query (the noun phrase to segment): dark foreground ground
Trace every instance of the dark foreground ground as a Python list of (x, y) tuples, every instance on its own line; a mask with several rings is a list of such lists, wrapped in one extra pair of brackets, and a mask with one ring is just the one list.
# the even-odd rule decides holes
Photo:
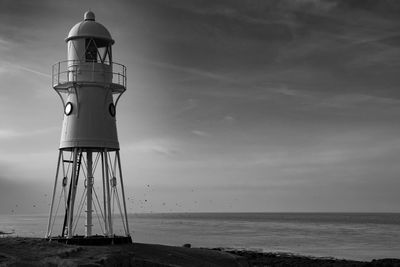
[(50, 243), (42, 239), (30, 238), (13, 238), (0, 238), (0, 267), (7, 266), (19, 266), (23, 267), (44, 266), (137, 266), (153, 267), (164, 266), (225, 266), (229, 267), (242, 266), (323, 266), (400, 266), (400, 259), (375, 260), (370, 262), (349, 261), (330, 259), (323, 259), (304, 257), (285, 254), (261, 253), (246, 251), (230, 251), (218, 249), (209, 249), (178, 247), (138, 243), (127, 245), (103, 246), (84, 246), (66, 245), (54, 242)]

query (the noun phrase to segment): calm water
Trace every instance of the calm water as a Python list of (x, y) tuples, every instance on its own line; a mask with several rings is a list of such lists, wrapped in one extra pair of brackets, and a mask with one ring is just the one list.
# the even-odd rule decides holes
[[(181, 213), (177, 214), (133, 214), (129, 216), (131, 231), (135, 242), (156, 243), (180, 246), (185, 243), (190, 243), (194, 246), (201, 247), (219, 247), (242, 248), (273, 252), (287, 252), (305, 255), (362, 260), (371, 260), (375, 258), (400, 258), (400, 214), (333, 213)], [(0, 215), (0, 230), (5, 231), (14, 230), (16, 235), (22, 236), (43, 237), (45, 233), (47, 222), (47, 216), (29, 215)]]

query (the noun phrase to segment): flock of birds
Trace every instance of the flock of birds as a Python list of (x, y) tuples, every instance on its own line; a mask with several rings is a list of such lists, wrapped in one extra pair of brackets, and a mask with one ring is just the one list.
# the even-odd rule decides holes
[[(126, 199), (127, 203), (128, 213), (153, 213), (154, 210), (159, 211), (161, 210), (167, 212), (190, 212), (191, 209), (196, 210), (199, 208), (200, 204), (206, 204), (198, 200), (187, 201), (186, 199), (184, 203), (176, 202), (166, 202), (168, 201), (158, 202), (152, 201), (153, 197), (152, 197), (157, 191), (149, 184), (145, 184), (141, 196), (131, 196)], [(35, 203), (27, 205), (16, 204), (10, 211), (10, 213), (15, 215), (21, 213), (22, 209), (26, 213), (27, 208), (33, 212), (42, 212), (48, 209), (50, 205), (50, 200), (48, 194), (43, 194), (43, 198)], [(214, 202), (211, 198), (207, 204), (212, 206)], [(194, 194), (196, 191), (196, 189), (190, 189), (190, 192)]]

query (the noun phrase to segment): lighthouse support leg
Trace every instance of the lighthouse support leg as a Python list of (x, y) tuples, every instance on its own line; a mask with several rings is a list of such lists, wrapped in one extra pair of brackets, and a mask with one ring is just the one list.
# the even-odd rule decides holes
[(121, 186), (122, 195), (124, 211), (125, 224), (126, 226), (125, 233), (128, 237), (130, 235), (129, 230), (128, 220), (127, 216), (127, 212), (125, 196), (123, 180), (122, 173), (120, 158), (120, 155), (118, 149), (116, 152), (118, 164), (119, 173)]
[(78, 162), (78, 148), (74, 148), (73, 162), (72, 173), (72, 179), (70, 187), (71, 187), (71, 196), (69, 200), (68, 211), (68, 238), (72, 238), (73, 234), (72, 232), (73, 230), (73, 217), (74, 205), (76, 190), (76, 185)]
[(109, 232), (108, 235), (111, 236), (113, 235), (112, 214), (111, 205), (111, 198), (110, 185), (109, 172), (108, 157), (108, 153), (107, 149), (104, 149), (104, 153), (105, 173), (106, 182), (107, 202), (107, 206), (108, 224), (108, 228)]
[(86, 213), (87, 211), (86, 218), (86, 235), (87, 237), (92, 235), (92, 202), (93, 204), (92, 198), (93, 178), (93, 171), (92, 150), (91, 152), (90, 150), (86, 152), (87, 156), (87, 178), (86, 185), (87, 193), (86, 198), (87, 196), (86, 203), (87, 208)]
[(108, 219), (107, 200), (106, 185), (105, 168), (104, 153), (102, 152), (100, 152), (101, 156), (102, 173), (103, 191), (103, 202), (104, 218), (105, 231), (105, 235), (109, 236)]
[(46, 237), (47, 238), (49, 238), (51, 234), (51, 226), (53, 214), (54, 204), (55, 197), (56, 193), (58, 178), (60, 166), (62, 155), (62, 150), (60, 150), (59, 153), (58, 161), (57, 166), (55, 178), (55, 181), (53, 191), (52, 200), (51, 204), (49, 217), (47, 230)]

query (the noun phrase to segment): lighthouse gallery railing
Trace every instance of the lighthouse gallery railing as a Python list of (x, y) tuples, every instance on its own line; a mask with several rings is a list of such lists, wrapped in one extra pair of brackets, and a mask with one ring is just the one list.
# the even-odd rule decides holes
[(106, 62), (102, 63), (73, 60), (65, 60), (57, 63), (52, 66), (52, 84), (54, 88), (61, 88), (72, 83), (96, 82), (96, 83), (100, 82), (99, 77), (104, 77), (103, 81), (111, 86), (118, 91), (126, 89), (127, 80), (126, 69), (124, 65), (114, 62)]

